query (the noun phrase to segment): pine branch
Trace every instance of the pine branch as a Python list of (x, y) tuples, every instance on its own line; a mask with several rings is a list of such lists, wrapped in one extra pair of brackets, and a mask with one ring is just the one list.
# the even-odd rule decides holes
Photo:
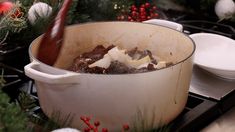
[(214, 9), (215, 3), (218, 1), (216, 0), (173, 0), (174, 2), (182, 5), (189, 9), (192, 9), (196, 11), (201, 11), (201, 12), (205, 11), (209, 11), (209, 12), (213, 11), (214, 13)]
[(29, 121), (35, 124), (32, 129), (35, 130), (45, 131), (49, 131), (60, 128), (69, 127), (73, 119), (73, 115), (70, 114), (65, 116), (62, 116), (60, 111), (56, 111), (52, 112), (51, 117), (52, 118), (48, 118), (42, 111), (36, 112), (33, 111), (35, 107), (38, 107), (37, 101), (28, 94), (27, 93), (22, 91), (19, 96), (18, 99), (19, 104), (21, 108), (28, 116)]
[[(78, 4), (77, 9), (80, 16), (84, 15), (89, 19), (85, 20), (81, 19), (85, 22), (88, 21), (101, 21), (116, 20), (116, 18), (121, 9), (125, 8), (129, 8), (130, 5), (134, 3), (134, 0), (97, 0), (81, 0), (77, 2), (79, 3)], [(114, 6), (116, 5), (119, 7), (121, 7), (120, 10), (114, 9)], [(79, 17), (79, 22), (81, 22), (80, 18)]]
[(18, 106), (14, 103), (9, 103), (10, 99), (7, 95), (0, 90), (0, 131), (19, 132), (24, 132), (28, 130), (27, 125), (27, 119), (26, 115), (22, 112), (19, 106)]
[(68, 13), (67, 20), (66, 20), (68, 25), (73, 24), (78, 22), (79, 14), (77, 11), (77, 5), (79, 0), (73, 0), (72, 4), (71, 5)]
[[(50, 1), (52, 0), (45, 0), (41, 1), (44, 2), (51, 3), (52, 8), (53, 12), (51, 16), (46, 18), (38, 17), (38, 19), (36, 19), (35, 24), (31, 25), (28, 20), (28, 14), (27, 14), (30, 7), (32, 6), (33, 2), (32, 0), (21, 0), (16, 2), (16, 5), (13, 10), (8, 13), (8, 15), (6, 15), (0, 18), (1, 19), (0, 24), (1, 29), (0, 32), (0, 36), (6, 36), (7, 33), (7, 37), (6, 38), (2, 43), (7, 45), (0, 47), (0, 49), (5, 50), (19, 46), (27, 46), (37, 37), (43, 33), (44, 33), (46, 28), (54, 17), (60, 6), (60, 3), (58, 2), (53, 3)], [(13, 12), (13, 15), (16, 10), (18, 10), (23, 14), (21, 17), (17, 18), (11, 18)], [(0, 38), (0, 42), (2, 39), (3, 38)]]
[(25, 92), (21, 92), (19, 95), (18, 100), (19, 100), (19, 104), (22, 109), (23, 110), (27, 112), (31, 110), (32, 109), (37, 106), (36, 104), (36, 100), (31, 96)]

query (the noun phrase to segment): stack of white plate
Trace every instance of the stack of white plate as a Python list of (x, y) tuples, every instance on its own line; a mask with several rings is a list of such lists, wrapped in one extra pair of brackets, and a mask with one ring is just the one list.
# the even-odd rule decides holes
[(194, 63), (200, 67), (207, 71), (223, 78), (230, 79), (235, 79), (235, 40), (219, 35), (210, 33), (209, 33), (196, 33), (189, 36), (194, 40), (194, 41), (196, 45), (196, 49)]

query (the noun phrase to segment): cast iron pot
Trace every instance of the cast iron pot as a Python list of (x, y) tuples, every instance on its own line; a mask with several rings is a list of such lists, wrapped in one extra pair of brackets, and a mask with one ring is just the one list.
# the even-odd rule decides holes
[[(142, 23), (122, 22), (99, 22), (97, 23), (89, 23), (70, 26), (66, 27), (64, 44), (58, 59), (53, 67), (38, 61), (35, 57), (41, 36), (32, 42), (29, 51), (30, 57), (32, 62), (25, 67), (25, 74), (35, 80), (38, 96), (42, 110), (50, 117), (53, 112), (59, 112), (64, 116), (70, 114), (74, 114), (72, 126), (79, 127), (83, 121), (79, 120), (81, 116), (89, 116), (101, 122), (101, 127), (105, 127), (112, 131), (118, 131), (122, 129), (122, 124), (129, 124), (132, 129), (133, 122), (139, 123), (143, 120), (146, 128), (155, 127), (169, 123), (181, 113), (187, 101), (188, 93), (192, 72), (193, 60), (193, 56), (195, 48), (194, 42), (187, 36), (181, 32), (162, 26)], [(131, 49), (135, 47), (142, 49), (148, 49), (161, 60), (174, 63), (174, 65), (169, 67), (154, 71), (142, 73), (130, 74), (119, 74), (109, 75), (93, 74), (77, 73), (66, 70), (72, 63), (74, 59), (79, 55), (94, 48), (98, 43), (106, 46), (113, 44), (126, 49)]]

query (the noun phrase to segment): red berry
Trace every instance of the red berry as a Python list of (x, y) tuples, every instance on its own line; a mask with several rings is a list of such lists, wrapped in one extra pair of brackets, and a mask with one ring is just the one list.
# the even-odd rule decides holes
[(158, 7), (154, 6), (152, 7), (153, 11), (157, 10), (157, 8)]
[(145, 8), (145, 4), (143, 4), (139, 7), (144, 8)]
[(146, 17), (142, 18), (140, 18), (140, 21), (145, 21), (146, 19)]
[(131, 6), (131, 11), (137, 11), (137, 7), (134, 5)]
[(149, 8), (150, 7), (150, 3), (146, 2), (145, 5), (146, 8)]
[(132, 18), (131, 16), (128, 16), (128, 17), (129, 22)]
[(146, 19), (146, 16), (140, 16), (141, 19)]
[(139, 17), (139, 13), (137, 12), (136, 11), (136, 16)]
[(106, 128), (102, 128), (102, 132), (108, 132), (108, 129)]
[(133, 11), (137, 11), (138, 9), (136, 7), (131, 10)]
[(94, 130), (94, 125), (93, 127), (90, 123), (89, 128), (92, 130)]
[(79, 118), (84, 121), (86, 119), (84, 118), (86, 117), (82, 116)]
[(140, 16), (146, 16), (147, 13), (146, 12), (142, 12), (141, 11)]
[(158, 13), (154, 13), (154, 17), (158, 17), (160, 15)]
[(90, 121), (90, 117), (85, 117), (85, 121)]
[(136, 11), (132, 11), (131, 13), (132, 17), (133, 17), (137, 16), (137, 12)]
[(151, 17), (149, 16), (147, 16), (147, 20), (151, 19)]
[(120, 17), (120, 20), (124, 20), (125, 18), (124, 14), (123, 16), (122, 14)]
[(87, 128), (84, 129), (84, 132), (90, 132), (91, 129), (87, 127)]
[(121, 17), (119, 16), (117, 16), (117, 20), (121, 20)]
[(132, 9), (136, 8), (136, 6), (134, 5), (132, 5), (131, 8)]
[(142, 7), (138, 10), (140, 10), (140, 13), (145, 12), (145, 8)]
[(100, 124), (100, 122), (99, 121), (95, 121), (94, 124), (97, 128)]
[(124, 130), (126, 131), (130, 129), (129, 125), (128, 124), (124, 124), (123, 127)]

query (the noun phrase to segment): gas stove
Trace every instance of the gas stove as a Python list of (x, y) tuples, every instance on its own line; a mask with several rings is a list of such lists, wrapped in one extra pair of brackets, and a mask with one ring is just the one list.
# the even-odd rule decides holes
[[(191, 131), (198, 131), (204, 127), (234, 106), (235, 106), (235, 81), (227, 80), (217, 77), (203, 70), (195, 65), (193, 69), (193, 73), (189, 91), (188, 101), (184, 110), (171, 124), (171, 131), (184, 131), (182, 132)], [(235, 25), (228, 23), (218, 23), (213, 19), (209, 19), (200, 18), (179, 14), (172, 16), (171, 15), (169, 20), (177, 22), (183, 25), (185, 34), (190, 34), (200, 32), (207, 32), (219, 34), (228, 37), (235, 39), (235, 29), (232, 27)], [(3, 76), (6, 81), (6, 83), (3, 89), (11, 98), (12, 101), (17, 100), (19, 95), (20, 91), (24, 91), (38, 101), (36, 92), (33, 80), (27, 78), (21, 68), (17, 68), (13, 65), (7, 65), (3, 63), (5, 62), (0, 62), (0, 70), (3, 70), (4, 72)], [(30, 114), (36, 118), (40, 118), (36, 115), (41, 112), (39, 105), (33, 108), (30, 110)]]
[[(206, 71), (195, 65), (194, 64), (192, 78), (189, 91), (189, 96), (188, 103), (191, 103), (186, 105), (186, 109), (193, 104), (195, 107), (191, 108), (189, 112), (187, 112), (181, 116), (181, 115), (175, 120), (174, 124), (173, 131), (184, 131), (182, 132), (189, 131), (198, 131), (220, 116), (226, 112), (235, 105), (234, 98), (235, 100), (235, 81), (229, 80), (224, 79), (211, 74)], [(226, 21), (222, 22), (216, 22), (219, 21), (215, 18), (207, 18), (209, 17), (204, 18), (201, 16), (193, 15), (191, 14), (187, 15), (177, 15), (177, 17), (170, 17), (170, 20), (177, 22), (183, 25), (184, 29), (183, 32), (188, 35), (190, 34), (202, 32), (211, 33), (222, 35), (230, 38), (235, 39), (235, 28), (234, 30), (235, 23), (230, 22)], [(191, 101), (192, 96), (195, 101)]]

